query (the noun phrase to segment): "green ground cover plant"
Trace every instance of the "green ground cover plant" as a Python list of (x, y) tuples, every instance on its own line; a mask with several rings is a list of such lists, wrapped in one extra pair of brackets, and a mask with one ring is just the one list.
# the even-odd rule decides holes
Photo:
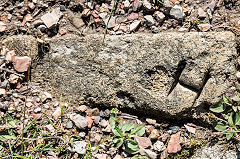
[(210, 109), (212, 112), (216, 113), (216, 117), (215, 115), (211, 115), (211, 117), (215, 120), (213, 124), (214, 128), (218, 131), (224, 133), (226, 136), (227, 140), (229, 140), (233, 137), (237, 137), (240, 131), (240, 88), (238, 84), (237, 87), (237, 93), (233, 96), (231, 97), (225, 96), (224, 95), (222, 100), (214, 105), (211, 106)]
[(143, 124), (135, 125), (136, 124), (130, 122), (128, 123), (124, 123), (123, 125), (123, 120), (122, 122), (121, 118), (117, 117), (117, 112), (119, 111), (115, 108), (113, 108), (110, 113), (111, 115), (109, 121), (112, 128), (112, 132), (114, 133), (114, 136), (112, 141), (114, 146), (118, 147), (119, 148), (123, 146), (125, 151), (131, 154), (135, 154), (138, 153), (139, 149), (138, 143), (134, 140), (136, 136), (142, 136), (145, 132), (145, 127)]

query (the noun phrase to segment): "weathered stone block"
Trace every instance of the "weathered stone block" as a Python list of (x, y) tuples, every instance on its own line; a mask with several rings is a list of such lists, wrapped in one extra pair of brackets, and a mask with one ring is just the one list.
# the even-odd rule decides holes
[(164, 115), (167, 117), (181, 117), (186, 116), (190, 117), (202, 114), (198, 110), (204, 111), (205, 106), (219, 101), (228, 88), (232, 86), (235, 79), (236, 50), (235, 45), (235, 38), (233, 34), (229, 32), (205, 33), (192, 32), (190, 33), (162, 33), (153, 35), (147, 34), (138, 34), (115, 36), (108, 36), (105, 40), (105, 44), (101, 44), (103, 36), (99, 35), (88, 35), (84, 37), (80, 37), (75, 35), (66, 35), (62, 37), (53, 38), (50, 42), (50, 51), (42, 60), (42, 64), (38, 65), (32, 72), (32, 81), (39, 83), (43, 87), (54, 93), (57, 97), (61, 96), (66, 99), (71, 99), (72, 103), (88, 102), (92, 104), (97, 104), (107, 106), (115, 106)]

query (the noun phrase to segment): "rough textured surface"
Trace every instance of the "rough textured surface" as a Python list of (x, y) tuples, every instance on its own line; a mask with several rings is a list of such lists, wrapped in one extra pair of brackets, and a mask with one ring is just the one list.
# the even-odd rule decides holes
[(50, 42), (51, 51), (42, 59), (42, 64), (38, 65), (33, 71), (32, 81), (40, 83), (42, 87), (44, 87), (55, 93), (58, 97), (62, 96), (66, 99), (71, 99), (71, 103), (77, 103), (88, 102), (108, 106), (115, 106), (152, 112), (164, 115), (167, 117), (199, 116), (207, 106), (218, 101), (224, 92), (232, 85), (235, 78), (236, 50), (234, 36), (231, 32), (203, 33), (191, 32), (193, 33), (164, 33), (152, 35), (147, 35), (139, 34), (119, 36), (107, 36), (104, 46), (102, 44), (102, 35), (89, 35), (85, 37), (80, 37), (73, 35), (69, 35), (54, 38)]
[(240, 158), (240, 156), (239, 152), (238, 152), (231, 150), (225, 150), (227, 149), (222, 146), (216, 145), (215, 145), (211, 147), (205, 147), (197, 151), (194, 156), (191, 157), (191, 159), (236, 159)]
[(29, 56), (34, 59), (38, 56), (38, 45), (37, 38), (36, 40), (33, 36), (27, 35), (18, 35), (14, 36), (10, 36), (3, 40), (3, 45), (8, 46), (6, 47), (10, 50), (14, 49), (17, 55), (20, 56)]

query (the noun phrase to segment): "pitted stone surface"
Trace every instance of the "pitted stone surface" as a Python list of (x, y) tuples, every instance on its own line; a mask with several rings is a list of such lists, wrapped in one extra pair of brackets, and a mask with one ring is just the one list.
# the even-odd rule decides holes
[(10, 36), (3, 40), (3, 44), (10, 50), (14, 49), (17, 55), (20, 56), (31, 56), (32, 59), (35, 59), (38, 55), (38, 45), (37, 38), (36, 40), (33, 36), (27, 35), (16, 35), (14, 36)]
[(223, 145), (215, 145), (211, 147), (204, 147), (199, 150), (197, 150), (193, 156), (192, 155), (191, 159), (238, 159), (240, 158), (240, 154), (239, 154), (238, 150), (234, 150), (236, 151), (230, 149), (230, 150), (225, 148), (227, 147)]
[(53, 38), (50, 42), (50, 51), (42, 60), (42, 64), (38, 65), (33, 71), (32, 81), (40, 83), (41, 86), (47, 88), (58, 96), (67, 99), (71, 99), (72, 103), (88, 102), (105, 106), (117, 106), (123, 108), (129, 108), (139, 110), (148, 110), (149, 112), (161, 114), (170, 117), (190, 116), (199, 115), (197, 111), (203, 111), (205, 106), (217, 102), (233, 83), (235, 79), (236, 50), (235, 45), (235, 38), (233, 34), (229, 32), (205, 33), (192, 32), (190, 33), (163, 33), (151, 35), (147, 34), (139, 34), (115, 36), (107, 36), (104, 46), (102, 42), (103, 35), (89, 35), (84, 37), (80, 37), (75, 35), (66, 35), (62, 37)]

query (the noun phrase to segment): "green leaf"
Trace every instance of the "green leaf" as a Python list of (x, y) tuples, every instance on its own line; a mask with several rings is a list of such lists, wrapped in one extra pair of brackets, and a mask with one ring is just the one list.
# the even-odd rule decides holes
[(233, 97), (232, 98), (233, 101), (238, 102), (240, 101), (240, 99), (239, 95), (240, 94), (236, 95)]
[(125, 145), (126, 151), (131, 154), (134, 154), (138, 153), (139, 149), (139, 148), (138, 144), (134, 141), (132, 140), (130, 141), (129, 139), (128, 141)]
[(211, 106), (210, 109), (212, 111), (216, 113), (220, 113), (224, 111), (226, 108), (225, 104), (221, 102), (218, 102), (218, 103)]
[(236, 114), (235, 121), (235, 125), (240, 125), (240, 112), (237, 112)]
[(240, 86), (238, 82), (235, 82), (235, 86), (238, 91), (240, 91)]
[(145, 126), (143, 125), (139, 125), (135, 126), (132, 130), (131, 128), (131, 134), (135, 134), (139, 136), (142, 136), (145, 132)]
[(138, 143), (136, 141), (132, 139), (128, 139), (128, 143), (129, 142), (134, 145), (138, 145)]
[(223, 96), (223, 100), (226, 104), (231, 105), (232, 103), (232, 102), (227, 96)]
[(228, 120), (228, 124), (231, 126), (235, 125), (234, 124), (233, 116), (233, 112), (231, 112), (231, 113)]
[(113, 108), (110, 110), (110, 114), (114, 116), (116, 116), (118, 112), (118, 109), (117, 108)]
[(8, 122), (8, 126), (11, 128), (17, 128), (17, 124), (16, 126), (17, 120), (11, 120), (9, 121)]
[(226, 134), (227, 141), (228, 140), (229, 140), (233, 137), (233, 133), (230, 133)]
[(114, 138), (112, 141), (114, 144), (118, 142), (119, 138)]
[(227, 140), (230, 140), (233, 136), (233, 129), (229, 129), (227, 132), (226, 136)]
[(113, 129), (115, 126), (115, 117), (113, 116), (111, 116), (109, 120), (110, 125)]
[(226, 130), (228, 126), (224, 123), (220, 122), (218, 122), (214, 124), (214, 128), (218, 131), (222, 131)]
[(120, 129), (118, 127), (114, 127), (112, 130), (112, 132), (113, 132), (115, 136), (122, 137), (122, 133)]
[(229, 115), (223, 114), (221, 115), (225, 118), (224, 119), (228, 120), (229, 119)]
[(119, 148), (123, 143), (123, 138), (114, 138), (113, 142), (116, 146), (117, 147)]
[(134, 129), (134, 124), (132, 123), (127, 123), (123, 125), (122, 130), (122, 131), (126, 132), (124, 131), (130, 131), (133, 127)]
[(118, 119), (118, 126), (121, 130), (123, 126), (123, 121), (119, 118)]
[(3, 149), (4, 147), (3, 144), (4, 146), (3, 142), (0, 142), (0, 153)]
[(16, 138), (16, 136), (10, 135), (0, 135), (0, 141), (7, 140), (17, 139)]
[(235, 111), (233, 112), (237, 112), (237, 106), (232, 106), (232, 109)]

